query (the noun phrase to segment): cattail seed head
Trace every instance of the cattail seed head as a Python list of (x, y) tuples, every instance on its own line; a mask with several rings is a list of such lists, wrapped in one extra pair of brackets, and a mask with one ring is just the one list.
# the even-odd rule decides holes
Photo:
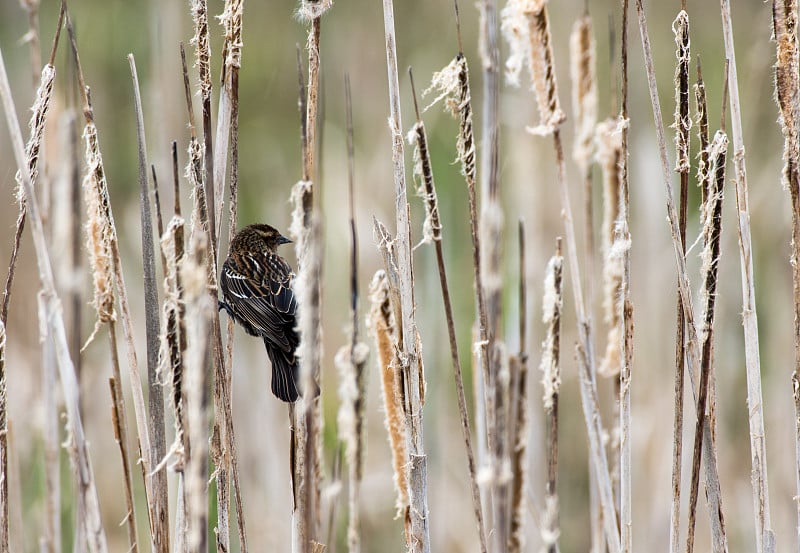
[(116, 319), (114, 309), (114, 281), (112, 273), (112, 244), (115, 234), (110, 216), (110, 202), (105, 174), (98, 142), (97, 130), (94, 123), (89, 123), (85, 128), (83, 136), (86, 145), (85, 156), (87, 172), (83, 180), (83, 187), (87, 212), (87, 243), (93, 280), (94, 298), (92, 304), (96, 311), (98, 319), (94, 331), (86, 343), (91, 342), (100, 325)]
[(591, 162), (594, 144), (595, 126), (597, 122), (597, 89), (595, 64), (596, 46), (591, 23), (591, 18), (585, 14), (574, 23), (570, 39), (570, 71), (572, 83), (572, 100), (576, 131), (575, 141), (573, 151), (573, 158), (585, 172)]
[(370, 329), (375, 339), (383, 394), (385, 413), (385, 423), (391, 448), (395, 487), (397, 494), (396, 508), (398, 516), (409, 506), (408, 488), (408, 467), (409, 461), (406, 440), (406, 424), (403, 412), (402, 389), (400, 385), (400, 361), (397, 357), (397, 327), (390, 299), (389, 282), (385, 271), (380, 270), (375, 273), (370, 285), (370, 300), (371, 304), (368, 321)]

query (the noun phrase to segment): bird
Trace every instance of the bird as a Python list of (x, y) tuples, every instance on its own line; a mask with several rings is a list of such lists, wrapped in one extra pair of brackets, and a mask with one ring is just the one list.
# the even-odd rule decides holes
[(260, 223), (249, 225), (239, 230), (231, 240), (228, 255), (222, 266), (220, 280), (220, 287), (223, 298), (218, 305), (250, 335), (262, 338), (272, 365), (271, 390), (276, 397), (287, 403), (294, 403), (299, 398), (298, 358), (296, 354), (299, 338), (296, 328), (297, 303), (292, 287), (295, 275), (291, 267), (277, 252), (278, 246), (292, 242), (272, 226)]

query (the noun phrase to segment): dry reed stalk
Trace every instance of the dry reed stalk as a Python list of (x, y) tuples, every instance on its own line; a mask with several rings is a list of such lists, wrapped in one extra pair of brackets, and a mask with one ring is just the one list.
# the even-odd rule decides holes
[[(689, 361), (687, 370), (696, 393), (694, 370), (699, 366), (700, 352), (694, 318), (693, 304), (676, 209), (674, 204), (662, 114), (656, 86), (655, 73), (644, 8), (641, 0), (635, 0), (644, 54), (644, 58), (657, 136), (668, 219), (676, 263), (679, 289), (683, 305), (687, 334), (687, 344), (686, 353)], [(727, 539), (725, 530), (719, 479), (715, 456), (712, 452), (710, 439), (704, 439), (703, 444), (703, 452), (708, 502), (708, 508), (711, 524), (713, 551), (727, 551)], [(711, 436), (710, 426), (706, 423), (702, 429), (706, 438)]]
[[(120, 412), (118, 410), (119, 406), (124, 404), (121, 398), (117, 397), (117, 391), (120, 387), (115, 381), (114, 377), (109, 377), (109, 383), (111, 402), (112, 425), (114, 432), (114, 438), (120, 450), (120, 454), (123, 461), (123, 471), (126, 505), (127, 510), (125, 520), (128, 534), (129, 550), (132, 553), (138, 553), (138, 540), (136, 532), (136, 524), (134, 504), (132, 491), (130, 487), (131, 478), (130, 467), (127, 461), (130, 458), (127, 450), (127, 443), (123, 438), (124, 434), (122, 428)], [(111, 352), (114, 357), (114, 362), (118, 363), (116, 348)]]
[[(202, 529), (206, 528), (209, 515), (207, 505), (197, 506), (201, 496), (205, 497), (207, 490), (201, 488), (209, 457), (209, 448), (206, 440), (207, 428), (196, 428), (201, 423), (205, 426), (208, 408), (207, 377), (204, 371), (208, 365), (209, 355), (213, 360), (215, 379), (224, 370), (218, 310), (212, 310), (209, 314), (214, 351), (210, 354), (206, 346), (193, 346), (197, 351), (191, 352), (191, 332), (187, 324), (187, 352), (184, 356), (183, 397), (186, 403), (186, 430), (191, 448), (186, 453), (185, 499), (186, 519), (186, 546), (189, 551), (196, 551), (198, 543), (202, 545), (201, 550), (205, 550), (207, 537)], [(211, 303), (217, 304), (217, 295), (214, 244), (209, 232), (209, 208), (204, 180), (207, 175), (204, 168), (205, 145), (199, 142), (196, 129), (184, 47), (181, 43), (180, 48), (190, 134), (189, 157), (185, 173), (193, 193), (191, 244), (191, 271), (180, 270), (186, 305), (189, 303), (186, 271), (193, 278), (192, 274), (205, 255), (206, 290)], [(204, 372), (192, 381), (189, 360), (192, 352), (195, 357), (194, 362), (202, 365), (194, 370)], [(190, 310), (186, 307), (184, 320), (189, 321)], [(222, 524), (227, 526), (225, 510)], [(196, 440), (202, 436), (202, 444)], [(220, 481), (218, 477), (217, 484), (219, 490)], [(223, 488), (227, 480), (223, 479)]]
[(620, 194), (620, 211), (612, 251), (613, 256), (620, 257), (622, 270), (619, 305), (620, 317), (620, 346), (621, 356), (619, 386), (620, 413), (619, 418), (619, 488), (621, 552), (629, 553), (633, 550), (632, 529), (632, 483), (631, 416), (631, 390), (633, 351), (633, 307), (630, 288), (631, 274), (631, 239), (629, 223), (630, 204), (629, 193), (628, 158), (628, 107), (628, 0), (622, 0), (621, 69), (621, 108), (619, 118), (621, 123)]
[[(725, 181), (725, 168), (728, 139), (723, 129), (716, 133), (709, 150), (708, 189), (706, 194), (707, 200), (702, 209), (703, 231), (702, 276), (703, 280), (702, 291), (703, 311), (702, 315), (700, 380), (697, 409), (698, 415), (695, 432), (691, 480), (687, 542), (687, 551), (692, 551), (695, 531), (695, 512), (698, 495), (701, 446), (703, 436), (702, 427), (708, 417), (713, 429), (713, 409), (706, 410), (708, 398), (711, 376), (713, 372), (713, 330), (721, 233), (721, 219), (723, 192)], [(711, 398), (709, 406), (714, 404)]]
[(620, 532), (617, 526), (612, 487), (606, 454), (602, 442), (602, 423), (597, 406), (595, 378), (595, 366), (591, 335), (591, 321), (587, 316), (584, 304), (574, 228), (572, 217), (561, 136), (559, 127), (565, 116), (559, 102), (546, 4), (544, 0), (515, 0), (504, 8), (505, 28), (513, 31), (509, 37), (510, 42), (530, 42), (517, 47), (528, 55), (529, 68), (539, 108), (540, 126), (527, 129), (534, 134), (552, 134), (556, 158), (557, 172), (565, 231), (567, 252), (574, 298), (579, 340), (578, 350), (582, 405), (590, 443), (590, 453), (599, 488), (606, 538), (609, 548), (613, 551), (620, 550)]
[[(226, 0), (223, 13), (219, 18), (226, 34), (222, 52), (222, 69), (216, 137), (216, 146), (213, 157), (213, 181), (215, 185), (213, 203), (209, 210), (215, 212), (209, 220), (215, 221), (214, 236), (217, 251), (221, 250), (220, 239), (222, 228), (225, 173), (229, 150), (231, 154), (231, 189), (235, 188), (234, 179), (238, 177), (238, 151), (234, 152), (238, 143), (238, 103), (238, 72), (241, 65), (243, 1), (239, 0)], [(227, 551), (230, 547), (229, 523), (230, 481), (234, 481), (239, 539), (243, 551), (247, 551), (245, 525), (238, 470), (238, 457), (236, 449), (231, 406), (231, 378), (233, 335), (232, 329), (233, 321), (228, 319), (228, 337), (223, 358), (221, 338), (219, 343), (220, 353), (215, 353), (215, 377), (214, 408), (218, 418), (213, 431), (219, 437), (221, 449), (212, 449), (216, 468), (218, 525), (216, 534), (218, 550)], [(228, 242), (236, 230), (236, 206), (232, 204), (229, 225)], [(211, 198), (207, 189), (206, 197)], [(216, 267), (216, 253), (214, 261)]]
[[(402, 129), (395, 35), (393, 0), (383, 0), (383, 9), (387, 65), (390, 114), (389, 123), (392, 140), (392, 158), (395, 188), (396, 236), (392, 242), (396, 260), (386, 264), (387, 272), (397, 272), (395, 277), (390, 276), (390, 281), (397, 282), (401, 320), (400, 324), (399, 357), (406, 387), (407, 444), (409, 459), (409, 519), (410, 532), (407, 536), (407, 546), (412, 553), (430, 553), (429, 521), (427, 503), (427, 459), (424, 447), (423, 427), (424, 377), (419, 338), (414, 314), (415, 308), (409, 213), (406, 189)], [(382, 247), (383, 253), (388, 256), (390, 252)]]
[[(119, 298), (120, 314), (127, 351), (128, 368), (136, 417), (146, 497), (152, 497), (151, 447), (140, 375), (134, 343), (130, 310), (124, 279), (118, 242), (110, 200), (89, 91), (84, 80), (73, 27), (68, 13), (66, 22), (84, 104), (83, 111), (86, 122), (83, 136), (86, 144), (86, 162), (88, 169), (84, 181), (84, 189), (90, 194), (95, 205), (94, 212), (90, 208), (87, 224), (92, 233), (96, 233), (95, 241), (98, 249), (93, 272), (95, 276), (95, 305), (99, 315), (95, 333), (100, 322), (108, 322), (110, 337), (115, 343), (114, 323), (115, 319), (113, 290), (115, 286)], [(120, 383), (119, 374), (114, 374), (116, 384)], [(118, 390), (117, 397), (122, 398), (122, 391)], [(124, 414), (124, 407), (117, 410)], [(95, 255), (93, 245), (90, 252)]]
[(30, 58), (31, 76), (34, 87), (38, 86), (42, 69), (41, 62), (41, 46), (39, 34), (39, 16), (40, 0), (19, 0), (20, 6), (25, 10), (28, 20), (28, 31), (22, 38), (22, 42), (27, 42), (29, 46)]
[[(54, 238), (58, 236), (64, 237), (63, 251), (69, 252), (61, 260), (61, 265), (57, 266), (56, 274), (61, 275), (61, 287), (71, 296), (68, 302), (71, 306), (72, 315), (70, 323), (70, 352), (75, 360), (76, 377), (80, 385), (81, 380), (80, 361), (81, 313), (83, 306), (79, 282), (81, 257), (80, 174), (78, 164), (79, 153), (77, 133), (77, 118), (71, 108), (61, 119), (62, 126), (61, 141), (64, 148), (68, 153), (57, 181), (60, 185), (55, 189), (64, 195), (55, 203), (63, 208), (54, 210), (53, 219)], [(44, 427), (43, 437), (44, 460), (45, 518), (43, 532), (39, 542), (41, 553), (61, 553), (61, 518), (60, 429), (61, 425), (58, 395), (57, 370), (53, 343), (49, 342), (46, 346), (42, 367), (42, 392)]]
[[(183, 299), (183, 288), (180, 276), (180, 268), (184, 258), (184, 221), (181, 216), (178, 191), (176, 186), (176, 202), (174, 214), (161, 238), (161, 247), (166, 262), (164, 269), (164, 329), (161, 334), (162, 339), (159, 369), (163, 380), (168, 381), (171, 386), (171, 401), (174, 414), (175, 434), (175, 444), (170, 448), (176, 457), (174, 469), (178, 474), (178, 495), (176, 508), (174, 550), (179, 553), (187, 553), (187, 517), (185, 495), (185, 463), (191, 452), (189, 437), (186, 427), (186, 408), (183, 389), (184, 357), (186, 349), (185, 306)], [(173, 158), (175, 170), (177, 172), (176, 142), (173, 142)]]
[(484, 0), (481, 4), (480, 46), (484, 81), (483, 125), (482, 129), (484, 145), (481, 155), (481, 196), (483, 200), (480, 212), (479, 233), (480, 260), (477, 269), (480, 273), (485, 314), (483, 322), (485, 333), (480, 340), (486, 344), (482, 358), (484, 365), (487, 426), (488, 463), (487, 470), (492, 501), (493, 549), (501, 551), (508, 547), (511, 515), (508, 428), (509, 383), (508, 360), (500, 339), (502, 312), (502, 274), (500, 269), (502, 250), (503, 213), (499, 198), (499, 79), (500, 63), (498, 37), (497, 9), (494, 0)]
[(207, 427), (208, 407), (206, 373), (210, 360), (208, 338), (209, 328), (216, 307), (207, 292), (207, 282), (208, 238), (203, 230), (196, 228), (193, 234), (191, 248), (180, 269), (186, 308), (187, 351), (184, 360), (184, 396), (186, 415), (185, 422), (192, 450), (186, 457), (186, 472), (187, 546), (189, 551), (207, 551), (208, 487), (206, 476), (208, 455), (208, 434)]
[(224, 41), (222, 49), (222, 61), (218, 110), (218, 116), (215, 139), (216, 147), (213, 160), (214, 182), (218, 184), (215, 190), (215, 220), (219, 222), (217, 241), (219, 242), (222, 230), (224, 186), (229, 149), (232, 144), (233, 119), (238, 116), (238, 75), (241, 64), (242, 46), (243, 0), (226, 0), (222, 14), (218, 18), (220, 23), (224, 30)]
[(360, 520), (359, 509), (360, 485), (363, 475), (365, 420), (366, 364), (369, 354), (368, 345), (358, 341), (356, 326), (352, 332), (350, 344), (341, 347), (335, 357), (335, 365), (339, 371), (341, 380), (339, 391), (341, 402), (337, 418), (339, 438), (345, 445), (345, 455), (347, 460), (349, 481), (348, 500), (349, 517), (347, 531), (348, 552), (357, 553), (361, 550)]
[(518, 222), (519, 288), (519, 332), (520, 348), (517, 355), (511, 357), (513, 402), (512, 406), (510, 442), (512, 449), (511, 469), (513, 475), (511, 505), (511, 514), (508, 549), (512, 553), (520, 553), (525, 545), (525, 521), (527, 513), (525, 495), (528, 485), (528, 443), (529, 421), (528, 412), (527, 319), (527, 294), (526, 279), (527, 273), (525, 251), (525, 231), (524, 222), (521, 217)]
[[(776, 42), (775, 93), (780, 113), (779, 121), (784, 138), (783, 167), (782, 180), (784, 187), (789, 189), (792, 219), (792, 249), (791, 260), (793, 282), (795, 366), (792, 376), (793, 395), (795, 406), (796, 487), (800, 496), (800, 138), (797, 127), (800, 116), (797, 105), (800, 100), (800, 63), (798, 59), (798, 44), (797, 29), (798, 7), (796, 0), (789, 0), (780, 2), (772, 1), (774, 36)], [(796, 502), (797, 518), (797, 541), (800, 545), (800, 502)]]
[[(394, 332), (387, 335), (391, 340), (390, 344), (396, 353), (392, 367), (394, 373), (392, 395), (398, 411), (399, 424), (393, 423), (389, 434), (396, 432), (401, 435), (391, 438), (395, 440), (403, 439), (403, 448), (393, 446), (396, 461), (405, 457), (405, 463), (396, 473), (396, 482), (404, 481), (406, 487), (399, 492), (398, 511), (404, 515), (406, 544), (409, 551), (429, 553), (430, 549), (428, 529), (426, 456), (420, 451), (421, 409), (425, 391), (424, 374), (419, 350), (420, 340), (412, 317), (407, 316), (403, 308), (404, 297), (403, 274), (398, 258), (398, 238), (393, 239), (384, 225), (374, 218), (374, 230), (386, 270), (379, 279), (386, 281), (387, 292), (383, 292), (381, 284), (380, 293), (390, 299), (387, 306), (393, 316), (391, 322)], [(407, 337), (407, 328), (397, 325), (397, 319), (408, 324), (415, 338), (411, 341)], [(373, 282), (377, 288), (380, 283), (377, 275)], [(389, 384), (384, 374), (384, 389)], [(378, 302), (373, 297), (373, 307)], [(414, 347), (410, 354), (407, 347)], [(413, 362), (417, 367), (410, 367)]]
[[(8, 551), (9, 543), (8, 451), (7, 383), (5, 363), (6, 329), (11, 290), (13, 283), (22, 233), (24, 229), (27, 211), (21, 173), (18, 172), (16, 179), (18, 183), (17, 197), (19, 204), (19, 213), (16, 223), (16, 227), (0, 311), (0, 326), (2, 326), (2, 340), (0, 340), (0, 550)], [(33, 182), (37, 178), (40, 153), (43, 143), (44, 128), (52, 94), (55, 71), (52, 63), (62, 22), (60, 18), (50, 62), (43, 68), (29, 124), (30, 136), (25, 148), (25, 156), (28, 170)]]
[(770, 516), (766, 450), (759, 352), (759, 343), (752, 254), (749, 201), (737, 74), (729, 0), (721, 0), (720, 5), (726, 56), (729, 61), (730, 104), (732, 128), (733, 162), (736, 178), (737, 215), (738, 222), (740, 259), (742, 277), (742, 311), (745, 346), (745, 360), (748, 392), (747, 399), (751, 454), (751, 477), (756, 535), (756, 552), (771, 552), (775, 550), (775, 535), (771, 528)]
[(169, 505), (166, 470), (158, 467), (166, 452), (163, 389), (158, 377), (159, 327), (159, 313), (155, 271), (155, 255), (147, 170), (146, 144), (142, 106), (134, 54), (129, 54), (128, 58), (133, 82), (134, 102), (136, 117), (139, 169), (140, 210), (143, 265), (145, 311), (146, 351), (148, 374), (148, 409), (150, 420), (149, 430), (151, 443), (150, 464), (153, 468), (152, 481), (152, 495), (148, 503), (152, 532), (152, 538), (155, 551), (162, 553), (169, 553)]
[[(676, 131), (675, 137), (676, 153), (676, 170), (680, 175), (679, 231), (684, 255), (686, 247), (686, 224), (688, 212), (688, 194), (690, 163), (689, 152), (690, 141), (689, 136), (692, 121), (689, 115), (689, 86), (688, 82), (690, 55), (689, 16), (683, 8), (672, 23), (676, 46), (675, 93), (675, 111), (673, 127)], [(677, 553), (679, 547), (681, 475), (683, 412), (684, 376), (686, 368), (685, 363), (685, 324), (681, 297), (679, 292), (677, 298), (676, 319), (674, 408), (673, 435), (672, 498), (670, 517), (670, 552)]]
[[(485, 467), (491, 468), (490, 462), (487, 458), (485, 445), (493, 444), (495, 432), (487, 430), (493, 424), (491, 420), (494, 402), (493, 394), (489, 393), (489, 366), (488, 357), (485, 353), (488, 345), (488, 320), (482, 271), (482, 260), (481, 237), (476, 188), (475, 139), (474, 141), (468, 64), (463, 52), (459, 51), (458, 55), (444, 68), (433, 76), (431, 86), (422, 93), (426, 95), (435, 89), (439, 94), (432, 104), (444, 99), (444, 106), (454, 117), (459, 116), (460, 125), (456, 148), (458, 158), (467, 187), (469, 210), (471, 243), (472, 247), (477, 336), (474, 340), (474, 367), (480, 367), (481, 371), (475, 371), (476, 381), (476, 421), (478, 441), (478, 462)], [(490, 483), (484, 478), (480, 483), (485, 484)], [(484, 525), (484, 537), (487, 530)], [(482, 510), (487, 511), (485, 505)]]
[(378, 270), (373, 277), (370, 286), (370, 308), (368, 320), (370, 330), (376, 342), (385, 416), (384, 420), (392, 453), (392, 460), (395, 490), (397, 494), (396, 503), (396, 517), (401, 515), (405, 518), (409, 503), (408, 496), (408, 451), (406, 445), (406, 422), (403, 416), (404, 392), (400, 361), (397, 356), (398, 331), (388, 275), (384, 270)]
[(66, 333), (60, 310), (60, 303), (54, 287), (54, 280), (46, 243), (38, 202), (35, 195), (22, 140), (22, 136), (17, 118), (3, 57), (0, 50), (0, 94), (5, 112), (15, 158), (21, 174), (25, 195), (31, 219), (33, 236), (42, 288), (39, 298), (40, 320), (47, 321), (47, 332), (54, 342), (67, 412), (68, 422), (73, 444), (69, 449), (78, 476), (77, 489), (86, 507), (86, 515), (81, 522), (86, 531), (90, 552), (107, 552), (107, 544), (100, 514), (99, 502), (79, 410), (79, 393), (73, 365), (69, 355)]
[(293, 442), (293, 486), (295, 497), (293, 513), (293, 551), (310, 551), (318, 545), (320, 521), (321, 445), (322, 414), (319, 393), (320, 387), (322, 346), (320, 313), (322, 257), (321, 218), (315, 207), (314, 192), (316, 137), (319, 100), (321, 15), (332, 5), (329, 1), (303, 0), (298, 11), (300, 18), (310, 23), (307, 43), (308, 59), (308, 88), (301, 87), (300, 105), (301, 110), (302, 178), (292, 189), (293, 212), (290, 233), (296, 242), (297, 276), (293, 287), (298, 301), (298, 327), (300, 331), (298, 354), (300, 361), (300, 386), (304, 399), (295, 404)]
[[(348, 508), (349, 514), (347, 534), (348, 552), (359, 553), (361, 549), (360, 521), (359, 502), (365, 452), (366, 380), (366, 363), (369, 353), (367, 345), (359, 341), (358, 248), (354, 203), (354, 176), (355, 172), (351, 93), (349, 75), (345, 75), (348, 176), (348, 194), (351, 249), (350, 263), (351, 323), (351, 336), (350, 345), (340, 348), (335, 360), (341, 376), (340, 392), (341, 404), (337, 418), (340, 440), (345, 443), (345, 452), (349, 469)], [(329, 532), (332, 532), (334, 509), (330, 509), (330, 517)], [(334, 540), (329, 536), (328, 543), (331, 548), (335, 547)], [(338, 470), (333, 470), (335, 476)]]
[(594, 138), (596, 130), (598, 94), (595, 62), (596, 54), (596, 47), (590, 15), (586, 12), (574, 22), (570, 38), (570, 73), (572, 85), (572, 99), (575, 134), (572, 157), (578, 166), (584, 179), (584, 259), (586, 267), (585, 285), (589, 310), (593, 311), (594, 301), (594, 240), (594, 227), (592, 177), (592, 165), (594, 150)]
[[(409, 134), (409, 141), (415, 145), (414, 154), (414, 173), (420, 180), (418, 194), (423, 197), (425, 202), (426, 216), (423, 228), (423, 242), (433, 242), (435, 250), (439, 277), (445, 313), (462, 433), (465, 445), (475, 519), (482, 553), (486, 553), (487, 549), (483, 514), (475, 458), (472, 441), (461, 367), (455, 331), (455, 326), (445, 265), (442, 242), (442, 227), (439, 216), (438, 202), (433, 175), (425, 128), (418, 109), (416, 93), (413, 83), (413, 76), (409, 70), (417, 122)], [(465, 68), (465, 57), (456, 57), (449, 69), (437, 74), (441, 84), (439, 88), (447, 91), (448, 103), (451, 110), (458, 109), (452, 96), (460, 88), (458, 77)]]
[(477, 4), (480, 12), (479, 35), (479, 51), (482, 65), (483, 81), (483, 113), (481, 133), (482, 137), (481, 166), (482, 170), (481, 181), (482, 198), (486, 200), (491, 192), (495, 192), (499, 181), (499, 125), (500, 53), (498, 34), (498, 24), (496, 0), (482, 0)]
[(5, 551), (9, 551), (9, 513), (8, 476), (8, 456), (9, 452), (8, 443), (7, 389), (5, 366), (6, 331), (5, 318), (0, 318), (0, 548)]
[(563, 258), (561, 252), (561, 239), (557, 238), (556, 251), (547, 266), (544, 286), (543, 313), (542, 319), (546, 326), (546, 337), (544, 342), (541, 363), (544, 407), (547, 418), (547, 480), (545, 490), (545, 504), (541, 532), (543, 545), (548, 553), (558, 552), (559, 524), (559, 505), (557, 489), (558, 451), (558, 405), (561, 379), (560, 372), (560, 337), (562, 298), (562, 274)]
[(216, 237), (216, 209), (214, 205), (216, 198), (215, 191), (212, 142), (211, 116), (212, 83), (210, 73), (210, 63), (211, 57), (208, 16), (207, 0), (190, 0), (190, 9), (194, 27), (194, 35), (192, 41), (196, 46), (196, 63), (199, 75), (199, 90), (201, 99), (204, 153), (204, 177), (203, 181), (205, 196), (209, 200), (208, 218), (207, 222), (211, 240), (210, 252), (216, 252), (217, 248)]
[[(481, 351), (478, 358), (482, 361), (484, 411), (486, 430), (486, 457), (482, 462), (490, 493), (492, 509), (493, 548), (499, 551), (507, 548), (510, 523), (510, 510), (507, 475), (500, 465), (507, 457), (505, 435), (504, 400), (508, 393), (508, 378), (502, 379), (500, 375), (506, 357), (496, 339), (500, 331), (501, 302), (500, 293), (502, 285), (499, 268), (500, 260), (500, 241), (502, 229), (502, 212), (498, 198), (499, 176), (499, 129), (500, 52), (498, 34), (498, 12), (495, 0), (482, 0), (478, 5), (480, 12), (479, 35), (479, 51), (482, 65), (483, 83), (483, 101), (481, 165), (480, 185), (482, 202), (480, 216), (472, 225), (474, 247), (479, 251), (473, 253), (476, 277), (475, 285), (480, 291), (477, 300)], [(493, 280), (485, 280), (490, 274)]]
[[(220, 98), (217, 144), (215, 163), (215, 182), (219, 183), (217, 194), (219, 198), (215, 200), (218, 211), (217, 220), (222, 221), (222, 201), (224, 176), (225, 154), (230, 148), (229, 221), (228, 244), (236, 232), (238, 215), (238, 123), (239, 101), (239, 71), (241, 64), (243, 5), (243, 0), (227, 0), (221, 20), (225, 30), (225, 36), (223, 74)], [(238, 457), (231, 408), (233, 341), (233, 318), (227, 318), (227, 339), (225, 347), (225, 371), (224, 386), (221, 391), (225, 416), (225, 430), (224, 434), (234, 489), (239, 541), (241, 550), (246, 553), (248, 548), (238, 465)]]

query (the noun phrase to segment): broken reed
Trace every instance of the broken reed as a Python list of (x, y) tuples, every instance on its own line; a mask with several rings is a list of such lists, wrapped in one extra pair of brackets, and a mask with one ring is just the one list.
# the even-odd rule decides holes
[[(391, 286), (396, 286), (399, 303), (395, 309), (400, 315), (399, 357), (404, 361), (401, 367), (408, 391), (405, 415), (407, 424), (406, 438), (409, 457), (409, 501), (407, 545), (412, 553), (429, 553), (431, 548), (430, 541), (427, 490), (427, 458), (425, 453), (423, 431), (423, 409), (425, 394), (424, 372), (415, 315), (414, 288), (410, 236), (410, 226), (405, 173), (400, 96), (395, 38), (394, 9), (392, 0), (383, 0), (383, 11), (386, 52), (390, 116), (389, 123), (392, 142), (391, 152), (395, 190), (396, 235), (392, 242), (392, 251), (382, 248)], [(385, 238), (380, 241), (385, 245)]]
[[(675, 37), (677, 63), (675, 71), (675, 117), (673, 126), (675, 130), (676, 164), (675, 170), (680, 174), (679, 229), (684, 256), (686, 248), (686, 224), (688, 212), (688, 195), (690, 163), (689, 152), (689, 133), (692, 121), (689, 115), (689, 73), (690, 53), (689, 20), (687, 12), (681, 9), (673, 23), (673, 30)], [(670, 540), (670, 552), (677, 553), (679, 547), (681, 472), (683, 417), (683, 407), (685, 360), (685, 324), (681, 296), (677, 293), (675, 356), (675, 377), (674, 382), (675, 406), (673, 426), (672, 504), (671, 509)]]

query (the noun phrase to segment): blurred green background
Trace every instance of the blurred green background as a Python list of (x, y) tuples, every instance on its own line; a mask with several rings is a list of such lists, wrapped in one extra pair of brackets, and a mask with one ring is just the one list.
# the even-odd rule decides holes
[[(368, 280), (381, 265), (371, 230), (373, 216), (395, 227), (382, 3), (338, 0), (322, 22), (322, 72), (319, 192), (324, 218), (325, 459), (329, 469), (336, 447), (337, 374), (331, 359), (348, 338), (348, 244), (344, 74), (352, 80), (355, 145), (355, 179), (363, 313)], [(76, 0), (70, 4), (87, 84), (91, 90), (137, 329), (140, 363), (145, 358), (135, 130), (128, 53), (135, 54), (143, 96), (149, 161), (155, 165), (163, 190), (162, 205), (171, 206), (170, 142), (177, 139), (181, 166), (185, 166), (188, 135), (178, 44), (188, 45), (193, 31), (187, 2), (144, 0), (137, 2)], [(737, 0), (732, 6), (748, 168), (772, 518), (781, 551), (796, 546), (794, 428), (790, 376), (793, 369), (789, 201), (780, 181), (782, 141), (773, 94), (770, 4)], [(638, 551), (666, 547), (669, 531), (675, 316), (675, 274), (653, 123), (634, 9), (630, 29), (630, 180), (635, 344), (633, 378), (633, 533)], [(240, 224), (262, 221), (288, 229), (290, 188), (301, 176), (296, 48), (305, 44), (307, 31), (292, 2), (246, 2), (240, 87)], [(502, 84), (500, 175), (505, 222), (505, 339), (509, 352), (518, 351), (516, 220), (523, 216), (527, 226), (527, 261), (531, 418), (528, 551), (539, 548), (538, 524), (544, 486), (544, 435), (538, 378), (542, 277), (557, 235), (563, 234), (551, 140), (527, 135), (524, 126), (537, 124), (536, 103), (526, 84), (518, 90)], [(476, 551), (477, 545), (434, 254), (429, 245), (415, 249), (418, 314), (428, 385), (425, 419), (432, 543), (435, 551)], [(288, 550), (291, 500), (288, 472), (288, 430), (285, 408), (269, 393), (268, 364), (260, 342), (237, 332), (234, 366), (234, 408), (251, 551)], [(38, 282), (32, 245), (26, 233), (11, 304), (7, 358), (12, 447), (12, 551), (37, 551), (43, 522), (41, 351), (35, 309)], [(725, 511), (732, 550), (753, 550), (754, 536), (734, 188), (726, 188), (716, 342), (719, 458)], [(441, 206), (444, 240), (462, 359), (469, 358), (473, 302), (466, 192), (455, 158), (456, 123), (437, 107), (424, 114)], [(574, 360), (575, 327), (572, 294), (565, 285), (560, 461), (561, 551), (584, 551), (589, 549), (587, 446)], [(100, 337), (82, 353), (83, 412), (111, 551), (126, 551), (120, 463), (110, 423), (108, 344)], [(457, 53), (452, 2), (405, 1), (394, 6), (405, 131), (414, 121), (406, 67), (413, 66), (418, 90)], [(391, 551), (403, 548), (402, 520), (394, 520), (394, 493), (374, 356), (370, 359), (367, 453), (362, 506), (363, 551)], [(568, 0), (549, 3), (561, 103), (571, 116), (567, 36), (587, 4), (596, 30), (600, 119), (609, 116), (615, 73), (610, 68), (610, 25), (619, 37), (620, 9), (617, 2)], [(44, 175), (50, 187), (50, 220), (58, 230), (64, 202), (65, 112), (75, 108), (75, 86), (64, 36), (56, 60), (56, 94), (48, 125)], [(0, 2), (0, 41), (21, 120), (27, 120), (35, 90), (26, 13), (16, 1)], [(716, 3), (690, 2), (692, 57), (702, 56), (713, 133), (719, 122), (724, 62), (720, 15)], [(671, 123), (675, 45), (671, 29), (679, 2), (650, 2), (648, 17), (663, 110)], [(13, 157), (5, 130), (0, 137), (0, 260), (9, 257), (16, 213)], [(464, 50), (470, 64), (476, 132), (482, 121), (477, 9), (470, 1), (460, 5)], [(73, 506), (67, 458), (62, 454), (64, 551), (71, 551)], [(45, 0), (40, 7), (41, 50), (49, 52), (59, 3)], [(576, 228), (581, 229), (583, 194), (579, 170), (567, 159)], [(82, 329), (84, 340), (93, 327), (90, 281), (84, 270), (75, 282), (85, 294)], [(604, 351), (606, 329), (602, 322), (598, 260), (594, 311), (596, 351)], [(222, 28), (211, 22), (215, 118)], [(600, 382), (600, 393), (607, 424), (616, 407), (610, 382)], [(700, 499), (697, 550), (709, 549), (704, 499)], [(692, 186), (688, 244), (697, 237), (698, 191)], [(421, 201), (411, 196), (413, 236), (421, 237)], [(344, 548), (345, 495), (339, 494), (339, 548)], [(55, 230), (51, 253), (57, 260), (65, 252), (62, 232)], [(695, 411), (687, 398), (685, 444), (689, 444)], [(698, 286), (699, 246), (689, 253), (693, 282)], [(595, 216), (600, 225), (599, 171), (595, 171)], [(572, 148), (572, 120), (564, 125), (565, 147)], [(222, 13), (222, 1), (209, 2), (210, 14)], [(140, 542), (147, 523), (139, 504)], [(684, 453), (684, 480), (688, 483), (690, 455)], [(326, 513), (335, 490), (324, 491)]]

